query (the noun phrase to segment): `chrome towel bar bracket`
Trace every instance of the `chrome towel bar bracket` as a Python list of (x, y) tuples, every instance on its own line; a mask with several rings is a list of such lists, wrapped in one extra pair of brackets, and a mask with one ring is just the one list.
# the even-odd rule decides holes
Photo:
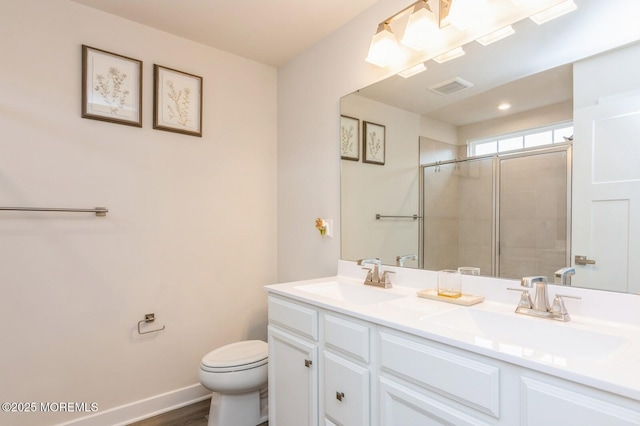
[(155, 321), (155, 314), (153, 313), (148, 313), (150, 314), (145, 314), (145, 319), (138, 322), (138, 333), (142, 335), (143, 334), (147, 334), (162, 331), (166, 328), (163, 325), (162, 328), (146, 331), (141, 331), (141, 325), (144, 323), (149, 323)]

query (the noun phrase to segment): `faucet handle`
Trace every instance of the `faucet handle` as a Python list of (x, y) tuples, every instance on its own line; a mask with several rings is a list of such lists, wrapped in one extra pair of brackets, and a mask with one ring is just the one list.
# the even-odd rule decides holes
[(392, 285), (391, 280), (389, 276), (389, 274), (395, 274), (395, 271), (383, 271), (382, 276), (380, 279), (380, 283), (384, 284), (385, 286), (385, 288), (390, 288)]
[(581, 299), (581, 297), (577, 296), (564, 295), (556, 294), (553, 301), (552, 306), (550, 310), (551, 313), (565, 316), (568, 320), (569, 316), (564, 303), (563, 298)]
[(525, 309), (530, 309), (534, 306), (529, 293), (528, 290), (519, 288), (507, 288), (507, 290), (515, 291), (519, 291), (522, 292), (520, 300), (518, 304), (518, 307), (527, 308)]
[(547, 284), (547, 277), (543, 276), (530, 276), (526, 277), (521, 278), (521, 286), (524, 287), (529, 288), (533, 288), (535, 283), (540, 283)]
[(367, 281), (371, 282), (372, 280), (373, 275), (372, 274), (372, 268), (360, 268), (367, 271), (368, 271), (367, 274), (366, 281)]

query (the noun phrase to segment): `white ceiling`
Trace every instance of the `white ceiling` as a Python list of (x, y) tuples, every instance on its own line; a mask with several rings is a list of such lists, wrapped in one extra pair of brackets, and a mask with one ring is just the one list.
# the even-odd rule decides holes
[(172, 0), (71, 0), (79, 3), (191, 40), (262, 63), (276, 67), (286, 63), (297, 55), (349, 21), (378, 0)]

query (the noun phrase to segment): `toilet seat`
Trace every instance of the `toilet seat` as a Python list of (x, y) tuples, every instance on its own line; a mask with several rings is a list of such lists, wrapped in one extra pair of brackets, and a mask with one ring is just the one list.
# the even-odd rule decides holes
[(201, 365), (201, 369), (208, 372), (217, 373), (240, 371), (256, 368), (267, 364), (268, 360), (268, 343), (258, 340), (252, 340), (234, 343), (224, 346), (208, 353), (202, 358)]

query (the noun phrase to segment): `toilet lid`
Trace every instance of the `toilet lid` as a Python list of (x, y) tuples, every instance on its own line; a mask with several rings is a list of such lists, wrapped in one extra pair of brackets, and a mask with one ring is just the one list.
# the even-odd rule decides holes
[(217, 368), (231, 367), (245, 365), (255, 363), (267, 359), (268, 355), (268, 343), (258, 340), (249, 340), (230, 344), (214, 350), (205, 355), (202, 359), (202, 365), (206, 367)]

